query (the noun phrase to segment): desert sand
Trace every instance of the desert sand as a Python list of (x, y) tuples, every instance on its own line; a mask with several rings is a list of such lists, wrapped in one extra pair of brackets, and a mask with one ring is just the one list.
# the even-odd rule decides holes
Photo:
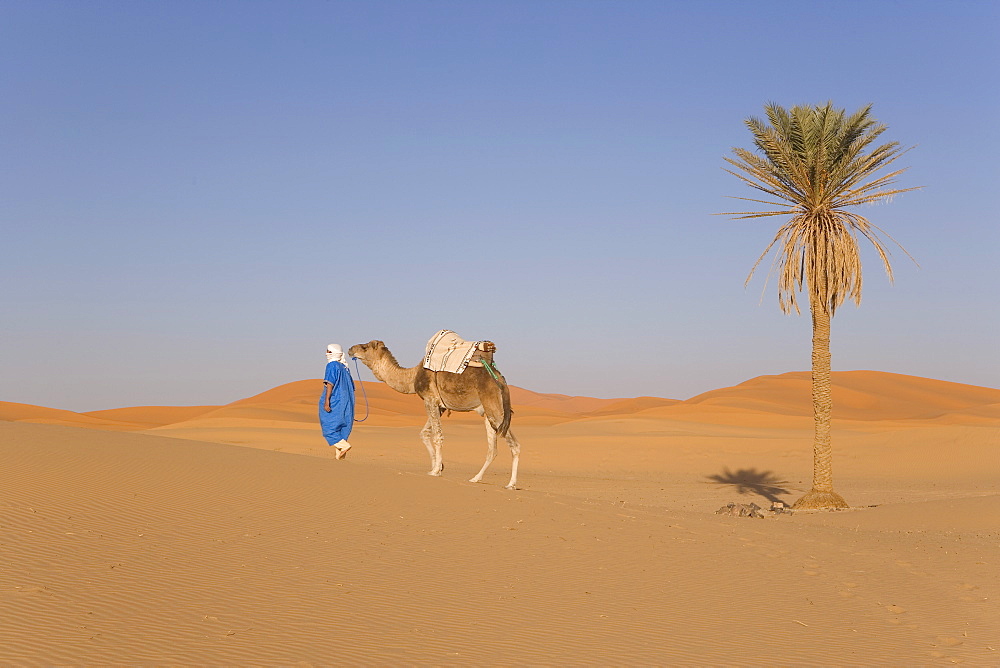
[(466, 482), (482, 465), (486, 440), (480, 418), (460, 413), (446, 418), (444, 477), (427, 477), (428, 456), (417, 435), (423, 422), (421, 402), (378, 383), (365, 383), (371, 416), (355, 426), (349, 458), (334, 461), (315, 421), (320, 380), (297, 381), (224, 406), (122, 408), (84, 413), (0, 401), (0, 665), (293, 665), (1000, 665), (1000, 390), (871, 371), (834, 373), (834, 480), (853, 509), (838, 512), (778, 514), (759, 519), (714, 514), (727, 503), (791, 503), (810, 487), (812, 460), (808, 373), (761, 377), (683, 401), (652, 397), (611, 400), (540, 394), (513, 388), (514, 430), (523, 445), (518, 490), (505, 490), (511, 457), (504, 447), (481, 485)]

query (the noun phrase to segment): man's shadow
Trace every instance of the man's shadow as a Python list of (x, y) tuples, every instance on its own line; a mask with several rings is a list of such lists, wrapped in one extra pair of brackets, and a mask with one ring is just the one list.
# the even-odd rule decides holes
[(782, 487), (787, 481), (781, 480), (770, 471), (758, 471), (754, 469), (740, 469), (732, 472), (726, 467), (721, 474), (710, 475), (705, 477), (711, 482), (720, 485), (729, 485), (735, 487), (739, 494), (757, 494), (771, 502), (782, 502), (778, 494), (790, 494), (791, 491)]

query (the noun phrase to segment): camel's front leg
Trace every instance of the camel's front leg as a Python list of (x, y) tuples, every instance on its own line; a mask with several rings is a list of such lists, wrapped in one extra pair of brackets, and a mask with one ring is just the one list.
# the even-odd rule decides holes
[(430, 455), (431, 463), (431, 469), (427, 475), (438, 476), (442, 475), (444, 468), (442, 452), (443, 436), (440, 418), (442, 413), (439, 407), (429, 402), (425, 402), (428, 418), (427, 422), (421, 432), (421, 438)]
[[(497, 452), (497, 438), (496, 433), (489, 419), (485, 417), (485, 423), (487, 435), (487, 445), (488, 447), (486, 460), (481, 470), (472, 478), (468, 481), (475, 483), (481, 482), (486, 471), (496, 456)], [(482, 409), (476, 411), (483, 415)]]

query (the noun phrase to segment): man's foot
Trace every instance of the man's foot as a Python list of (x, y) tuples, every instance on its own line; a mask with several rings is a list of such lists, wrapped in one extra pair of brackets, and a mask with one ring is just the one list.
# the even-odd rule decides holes
[(349, 443), (345, 441), (341, 441), (342, 445), (338, 444), (336, 447), (336, 459), (340, 460), (345, 458), (347, 453), (352, 447)]

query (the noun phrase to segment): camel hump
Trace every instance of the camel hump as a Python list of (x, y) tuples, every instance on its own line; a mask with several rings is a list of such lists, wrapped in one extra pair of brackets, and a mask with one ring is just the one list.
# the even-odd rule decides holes
[(478, 341), (467, 341), (461, 338), (453, 330), (440, 330), (428, 341), (424, 360), (423, 367), (432, 371), (444, 371), (454, 373), (461, 373), (469, 366), (483, 366), (483, 360), (492, 364), (493, 354), (496, 350), (496, 346), (493, 342), (484, 340)]

